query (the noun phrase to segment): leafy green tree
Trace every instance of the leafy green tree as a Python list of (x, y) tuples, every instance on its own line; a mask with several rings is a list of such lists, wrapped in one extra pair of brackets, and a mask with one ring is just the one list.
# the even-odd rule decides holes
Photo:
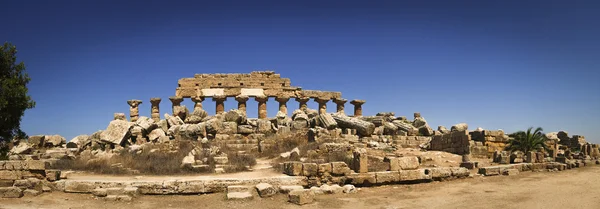
[(25, 71), (25, 66), (23, 62), (17, 63), (17, 51), (15, 46), (9, 43), (3, 43), (5, 44), (0, 46), (0, 157), (5, 155), (7, 151), (6, 143), (13, 139), (15, 137), (26, 137), (26, 135), (20, 128), (21, 119), (26, 109), (30, 109), (35, 107), (35, 103), (29, 95), (27, 85), (31, 79)]
[(524, 131), (519, 131), (509, 135), (512, 139), (510, 140), (508, 145), (506, 149), (512, 151), (521, 151), (526, 153), (530, 151), (535, 151), (541, 148), (548, 150), (549, 148), (546, 143), (548, 139), (543, 132), (543, 130), (541, 127), (537, 127), (532, 133), (533, 126)]

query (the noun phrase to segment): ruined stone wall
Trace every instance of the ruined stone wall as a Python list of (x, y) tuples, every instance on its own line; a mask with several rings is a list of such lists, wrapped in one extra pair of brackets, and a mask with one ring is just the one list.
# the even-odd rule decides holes
[(424, 136), (405, 136), (393, 135), (392, 138), (393, 142), (397, 145), (399, 145), (404, 148), (417, 148), (422, 144), (426, 143), (432, 139), (432, 137)]
[(299, 97), (319, 98), (334, 99), (341, 98), (341, 92), (331, 92), (307, 90), (303, 90), (299, 87), (291, 86), (291, 82), (289, 78), (281, 78), (280, 74), (276, 74), (272, 71), (255, 71), (248, 74), (197, 74), (192, 78), (183, 78), (178, 81), (178, 87), (176, 90), (176, 97), (192, 98), (199, 96), (207, 97), (214, 96), (223, 96), (232, 97), (240, 95), (253, 96), (284, 97), (301, 98)]
[(469, 154), (471, 150), (471, 135), (466, 131), (455, 131), (445, 134), (437, 135), (433, 136), (431, 141), (430, 148), (432, 150), (439, 151), (443, 151), (455, 154), (461, 155), (465, 154)]
[(477, 152), (476, 155), (482, 157), (491, 157), (494, 152), (504, 150), (509, 140), (508, 136), (504, 132), (503, 130), (485, 130), (481, 131), (474, 131), (469, 133), (472, 140), (479, 143), (471, 143), (475, 146), (470, 149)]

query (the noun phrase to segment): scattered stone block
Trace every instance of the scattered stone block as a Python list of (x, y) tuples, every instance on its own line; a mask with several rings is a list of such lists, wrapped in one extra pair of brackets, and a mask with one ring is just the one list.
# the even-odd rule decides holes
[(227, 195), (227, 199), (230, 200), (249, 200), (253, 199), (253, 195), (249, 192), (228, 192)]
[(377, 184), (387, 184), (397, 182), (401, 181), (400, 180), (400, 173), (397, 171), (388, 171), (384, 172), (375, 172), (375, 179)]
[(343, 188), (343, 192), (346, 193), (356, 193), (357, 191), (354, 185), (348, 184), (349, 185), (344, 185)]
[(350, 184), (357, 185), (366, 185), (375, 184), (376, 182), (376, 177), (375, 173), (352, 173), (348, 175), (347, 174), (348, 181)]
[(299, 205), (303, 205), (308, 204), (314, 202), (314, 196), (315, 196), (314, 192), (308, 189), (304, 190), (305, 189), (301, 190), (295, 190), (289, 193), (288, 198), (289, 198), (289, 202)]
[(277, 194), (277, 189), (270, 184), (266, 183), (260, 183), (255, 186), (260, 197), (264, 198), (266, 197), (270, 197), (276, 194)]
[(23, 193), (21, 189), (17, 187), (0, 187), (0, 198), (18, 198), (23, 197)]
[(358, 173), (367, 173), (368, 171), (368, 161), (367, 150), (363, 148), (359, 148), (353, 151), (353, 157), (354, 171)]
[(314, 186), (309, 189), (314, 192), (315, 195), (320, 195), (324, 194), (323, 190), (319, 187)]
[(332, 167), (331, 163), (322, 163), (324, 164), (319, 164), (318, 173), (320, 175), (327, 175), (331, 173), (332, 171)]
[(503, 173), (501, 174), (510, 176), (517, 175), (519, 174), (519, 170), (517, 169), (507, 169), (502, 171)]
[(429, 171), (426, 169), (418, 169), (416, 170), (404, 170), (398, 171), (400, 174), (400, 181), (422, 181), (431, 180), (431, 176), (429, 175)]
[(326, 194), (338, 194), (343, 192), (343, 188), (340, 186), (336, 184), (332, 185), (323, 184), (320, 188), (323, 193)]
[(477, 165), (476, 167), (477, 162), (463, 162), (460, 164), (460, 168), (461, 167), (469, 169), (473, 169), (477, 167)]

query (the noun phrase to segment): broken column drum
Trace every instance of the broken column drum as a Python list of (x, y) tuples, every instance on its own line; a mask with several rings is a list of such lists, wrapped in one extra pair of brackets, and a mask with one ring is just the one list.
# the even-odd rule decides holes
[(139, 105), (143, 102), (140, 100), (128, 100), (127, 103), (129, 104), (130, 108), (130, 118), (131, 122), (134, 122), (138, 120), (139, 116)]

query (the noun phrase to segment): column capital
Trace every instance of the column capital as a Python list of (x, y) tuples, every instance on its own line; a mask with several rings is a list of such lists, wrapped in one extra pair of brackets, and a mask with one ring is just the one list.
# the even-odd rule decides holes
[(332, 101), (337, 104), (340, 105), (340, 104), (344, 104), (348, 101), (347, 99), (339, 98), (334, 98)]
[(173, 96), (174, 97), (169, 97), (169, 99), (173, 104), (177, 104), (177, 105), (181, 103), (183, 101), (183, 97)]
[(246, 95), (239, 95), (235, 97), (235, 100), (239, 102), (247, 102), (249, 99), (250, 98)]
[(136, 107), (140, 104), (142, 104), (142, 101), (140, 100), (128, 100), (127, 103), (132, 107)]
[(352, 100), (350, 103), (354, 105), (361, 105), (367, 102), (364, 100), (360, 100), (354, 99), (356, 100)]
[(318, 97), (314, 98), (314, 101), (320, 104), (324, 104), (331, 100), (331, 98), (321, 97)]
[(215, 101), (221, 102), (226, 101), (227, 97), (227, 96), (220, 95), (218, 96), (214, 96), (213, 95), (212, 100)]
[(309, 101), (310, 98), (308, 97), (299, 97), (295, 98), (296, 101), (301, 103), (305, 103)]
[(151, 98), (150, 101), (152, 105), (158, 105), (161, 101), (163, 99), (156, 97), (155, 98)]
[(278, 102), (280, 102), (284, 103), (289, 101), (290, 97), (286, 96), (278, 96), (274, 99)]
[(255, 101), (260, 102), (266, 102), (268, 101), (268, 97), (266, 96), (256, 96), (255, 99)]
[(205, 99), (206, 98), (202, 96), (199, 96), (195, 97), (191, 97), (191, 100), (195, 103), (203, 102)]

